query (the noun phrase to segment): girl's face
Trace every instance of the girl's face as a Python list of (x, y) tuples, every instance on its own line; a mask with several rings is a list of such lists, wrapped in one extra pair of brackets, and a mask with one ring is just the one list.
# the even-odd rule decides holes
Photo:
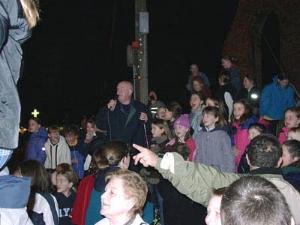
[(157, 112), (156, 117), (159, 119), (165, 120), (166, 112), (166, 108), (162, 108), (164, 107), (160, 108), (159, 108)]
[(285, 121), (284, 119), (285, 125), (288, 129), (289, 128), (297, 127), (299, 125), (300, 121), (299, 117), (298, 119), (295, 112), (288, 110), (285, 114)]
[(57, 192), (62, 193), (68, 193), (72, 187), (73, 185), (73, 183), (68, 181), (68, 179), (64, 176), (60, 174), (59, 173), (56, 177), (56, 182)]
[(190, 105), (192, 109), (193, 110), (200, 109), (201, 107), (202, 101), (199, 97), (198, 95), (193, 94), (190, 99)]
[(179, 139), (184, 140), (185, 137), (187, 132), (189, 131), (189, 128), (183, 127), (185, 126), (177, 125), (175, 126), (174, 127), (175, 134)]
[(282, 167), (287, 166), (300, 159), (297, 157), (293, 158), (289, 152), (287, 146), (286, 147), (283, 143), (282, 148), (282, 158), (283, 164), (282, 162)]
[(170, 120), (173, 118), (173, 112), (172, 112), (167, 109), (166, 108), (165, 115), (165, 120), (169, 121)]
[(295, 140), (300, 141), (300, 132), (296, 132), (290, 131), (288, 133), (287, 139), (290, 140)]
[(248, 130), (248, 137), (249, 141), (250, 141), (256, 137), (257, 136), (261, 134), (257, 129), (253, 128), (252, 128)]
[(241, 117), (245, 112), (245, 106), (243, 104), (239, 103), (235, 103), (234, 105), (233, 112), (234, 118), (237, 120), (239, 120)]
[(210, 113), (204, 113), (203, 118), (203, 122), (204, 126), (210, 128), (214, 126), (215, 126), (215, 124), (218, 120), (218, 116), (217, 118), (214, 114)]
[(202, 85), (197, 81), (193, 81), (192, 84), (192, 89), (197, 92), (200, 92), (202, 89)]
[(159, 137), (160, 137), (164, 134), (165, 130), (154, 124), (152, 124), (151, 127), (151, 132), (154, 138)]
[(87, 133), (95, 133), (96, 131), (96, 127), (91, 123), (87, 122), (86, 125), (86, 129)]
[(209, 98), (207, 98), (206, 101), (206, 106), (216, 106), (213, 100)]
[(220, 196), (213, 195), (211, 199), (209, 201), (207, 209), (207, 215), (205, 219), (206, 224), (209, 225), (221, 225), (221, 219), (220, 215), (221, 201), (222, 197)]
[(232, 64), (230, 60), (226, 59), (222, 59), (221, 62), (222, 65), (224, 69), (227, 69), (231, 68)]
[(28, 123), (28, 131), (32, 133), (37, 132), (41, 126), (42, 125), (38, 124), (35, 120), (30, 119)]
[(134, 205), (132, 200), (128, 198), (125, 192), (123, 185), (123, 181), (117, 177), (113, 177), (108, 183), (105, 188), (105, 192), (102, 194), (101, 199), (101, 209), (100, 213), (109, 219), (115, 217), (126, 214), (132, 209), (133, 205)]

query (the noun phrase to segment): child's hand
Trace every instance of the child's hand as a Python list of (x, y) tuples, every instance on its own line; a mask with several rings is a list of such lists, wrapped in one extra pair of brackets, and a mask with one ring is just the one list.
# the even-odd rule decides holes
[(237, 149), (235, 145), (232, 149), (232, 150), (234, 154), (234, 156), (238, 156), (240, 154), (240, 150), (238, 148)]

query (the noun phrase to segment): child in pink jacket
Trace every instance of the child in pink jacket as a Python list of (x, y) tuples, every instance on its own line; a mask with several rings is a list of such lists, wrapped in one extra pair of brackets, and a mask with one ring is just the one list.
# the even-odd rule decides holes
[(291, 128), (298, 127), (300, 123), (300, 107), (294, 107), (287, 109), (285, 112), (285, 116), (284, 125), (285, 125), (281, 130), (278, 136), (278, 137), (280, 144), (283, 144), (287, 139), (288, 133)]
[(246, 148), (246, 147), (249, 143), (248, 134), (248, 130), (251, 124), (256, 123), (257, 119), (254, 115), (253, 117), (251, 107), (244, 99), (234, 102), (233, 110), (232, 137), (233, 150), (235, 155), (235, 162), (236, 166), (238, 166), (242, 156)]

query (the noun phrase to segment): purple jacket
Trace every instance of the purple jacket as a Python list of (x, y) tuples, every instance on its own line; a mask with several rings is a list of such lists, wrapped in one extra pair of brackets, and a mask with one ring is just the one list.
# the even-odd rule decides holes
[(25, 159), (23, 160), (36, 160), (44, 164), (44, 163), (46, 159), (46, 155), (45, 151), (44, 146), (47, 140), (48, 136), (48, 135), (44, 128), (41, 128), (37, 131), (39, 132), (32, 133), (29, 140), (25, 153)]

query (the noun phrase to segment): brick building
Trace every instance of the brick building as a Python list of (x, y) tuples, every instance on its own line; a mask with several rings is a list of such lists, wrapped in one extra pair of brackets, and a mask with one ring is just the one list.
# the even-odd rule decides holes
[(289, 73), (291, 82), (299, 89), (300, 85), (300, 0), (240, 0), (236, 15), (230, 30), (225, 41), (223, 52), (224, 55), (229, 55), (238, 58), (242, 74), (250, 73), (256, 77), (259, 87), (271, 81), (272, 75), (277, 72), (284, 71)]

